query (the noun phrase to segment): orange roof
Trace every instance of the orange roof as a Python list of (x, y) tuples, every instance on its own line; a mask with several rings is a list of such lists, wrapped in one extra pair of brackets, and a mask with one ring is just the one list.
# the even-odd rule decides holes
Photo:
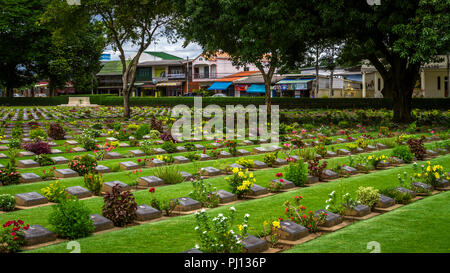
[(232, 82), (239, 79), (250, 76), (251, 75), (258, 73), (260, 73), (260, 71), (242, 71), (220, 79), (218, 79), (215, 81), (222, 82)]

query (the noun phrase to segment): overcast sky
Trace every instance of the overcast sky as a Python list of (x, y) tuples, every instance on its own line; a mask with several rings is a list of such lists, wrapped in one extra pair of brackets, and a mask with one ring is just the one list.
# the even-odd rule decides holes
[[(185, 48), (182, 47), (184, 41), (180, 39), (177, 43), (173, 44), (168, 43), (166, 39), (161, 39), (157, 44), (153, 43), (146, 51), (160, 51), (168, 53), (185, 59), (189, 56), (190, 59), (197, 57), (202, 52), (202, 48), (197, 44), (191, 43)], [(127, 57), (131, 56), (131, 57), (135, 55), (138, 47), (129, 44), (124, 47)], [(103, 53), (111, 54), (111, 60), (119, 60), (119, 52), (113, 52), (109, 46)]]

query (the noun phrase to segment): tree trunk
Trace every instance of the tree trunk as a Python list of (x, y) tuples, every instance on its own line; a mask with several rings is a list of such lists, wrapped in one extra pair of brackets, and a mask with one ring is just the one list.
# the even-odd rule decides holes
[(129, 104), (130, 98), (130, 92), (124, 92), (123, 96), (124, 106), (124, 117), (129, 119), (131, 115), (130, 106), (130, 102)]
[(330, 97), (331, 99), (334, 95), (333, 86), (334, 69), (332, 69), (330, 75)]
[(271, 79), (270, 78), (267, 82), (265, 79), (265, 101), (267, 112), (270, 117), (271, 114), (271, 91), (270, 87), (271, 83)]
[(14, 94), (13, 89), (12, 87), (6, 87), (6, 97), (13, 97), (13, 92)]

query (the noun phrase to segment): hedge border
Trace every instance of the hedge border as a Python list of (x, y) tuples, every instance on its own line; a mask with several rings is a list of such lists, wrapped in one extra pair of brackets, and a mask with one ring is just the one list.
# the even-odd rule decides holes
[[(294, 98), (284, 97), (282, 98), (272, 98), (272, 105), (278, 105), (283, 109), (364, 109), (368, 108), (377, 109), (392, 109), (393, 99), (377, 98), (319, 98), (315, 99), (305, 98)], [(0, 97), (0, 102), (2, 106), (57, 106), (61, 104), (67, 104), (69, 96), (58, 96), (54, 97), (30, 97), (12, 98)], [(194, 97), (130, 97), (130, 106), (167, 106), (172, 107), (176, 105), (183, 104), (189, 106), (194, 106)], [(223, 107), (227, 105), (236, 105), (240, 104), (244, 106), (251, 104), (256, 105), (264, 105), (265, 101), (264, 97), (227, 97), (217, 98), (207, 97), (202, 100), (203, 107), (210, 104), (215, 104)], [(450, 99), (442, 98), (414, 98), (412, 101), (412, 108), (425, 109), (449, 109)], [(113, 95), (76, 95), (79, 96), (89, 96), (92, 104), (111, 106), (119, 106), (123, 105), (123, 101), (122, 97)]]

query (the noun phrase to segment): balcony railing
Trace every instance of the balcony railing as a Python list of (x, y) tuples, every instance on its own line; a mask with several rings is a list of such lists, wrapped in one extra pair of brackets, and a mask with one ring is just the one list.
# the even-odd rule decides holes
[(194, 79), (215, 79), (216, 77), (216, 75), (214, 74), (210, 74), (198, 73), (194, 73)]
[(166, 78), (171, 79), (181, 79), (186, 78), (186, 74), (184, 73), (174, 73), (172, 74), (168, 74), (168, 77)]

